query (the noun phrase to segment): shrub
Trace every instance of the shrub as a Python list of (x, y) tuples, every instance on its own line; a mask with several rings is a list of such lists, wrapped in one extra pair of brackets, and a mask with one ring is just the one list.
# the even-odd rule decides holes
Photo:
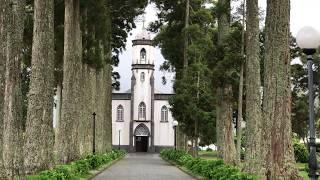
[(229, 179), (236, 180), (255, 180), (259, 179), (255, 176), (245, 173), (241, 172), (238, 168), (224, 164), (222, 160), (207, 160), (198, 158), (194, 158), (190, 155), (182, 151), (170, 149), (166, 149), (162, 151), (161, 151), (160, 155), (165, 159), (167, 159), (176, 163), (181, 166), (185, 167), (193, 173), (201, 176), (205, 178), (206, 179), (214, 179), (221, 180), (225, 179), (225, 180)]
[(208, 147), (206, 150), (208, 152), (212, 152), (213, 150), (212, 149)]
[(90, 170), (95, 169), (102, 166), (104, 164), (106, 164), (124, 155), (126, 153), (123, 151), (114, 150), (112, 151), (104, 154), (94, 155), (89, 155), (82, 159), (75, 161), (68, 165), (61, 165), (57, 166), (51, 170), (44, 171), (39, 173), (38, 175), (30, 176), (26, 177), (26, 180), (75, 180), (80, 179), (79, 177), (83, 176), (88, 174)]
[(73, 163), (74, 169), (76, 174), (81, 176), (86, 174), (88, 173), (90, 169), (90, 165), (88, 161), (84, 160), (81, 160), (77, 161)]
[(305, 163), (309, 162), (308, 161), (309, 154), (307, 149), (304, 144), (302, 144), (296, 141), (295, 140), (293, 144), (294, 150), (295, 160), (298, 162)]

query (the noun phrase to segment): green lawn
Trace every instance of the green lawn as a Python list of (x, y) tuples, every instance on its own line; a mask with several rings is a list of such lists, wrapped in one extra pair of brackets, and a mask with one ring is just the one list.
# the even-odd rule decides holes
[[(215, 151), (199, 151), (199, 157), (205, 159), (211, 160), (215, 160), (220, 159), (217, 156), (217, 152)], [(299, 174), (306, 180), (308, 180), (309, 179), (308, 174), (305, 170), (306, 164), (307, 163), (297, 163), (296, 165), (299, 171)]]
[(199, 151), (199, 157), (205, 159), (216, 160), (218, 159), (217, 154), (217, 152), (215, 151)]
[(296, 163), (296, 165), (299, 171), (299, 173), (303, 178), (307, 180), (308, 178), (309, 180), (308, 174), (305, 170), (305, 168), (307, 164), (305, 163)]

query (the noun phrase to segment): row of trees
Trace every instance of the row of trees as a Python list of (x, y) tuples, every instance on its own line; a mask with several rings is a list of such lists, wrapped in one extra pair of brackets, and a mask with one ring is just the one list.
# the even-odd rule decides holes
[[(127, 32), (135, 27), (134, 18), (143, 12), (148, 0), (122, 0), (118, 1), (108, 0), (89, 1), (85, 0), (0, 0), (0, 179), (11, 179), (17, 176), (22, 177), (26, 174), (31, 174), (51, 167), (57, 163), (66, 163), (92, 152), (92, 135), (92, 113), (96, 112), (96, 151), (99, 153), (111, 150), (111, 95), (112, 87), (116, 87), (120, 84), (116, 81), (119, 77), (118, 73), (112, 71), (111, 65), (115, 65), (119, 62), (118, 55), (126, 45)], [(58, 95), (57, 114), (57, 128), (53, 128), (53, 96)]]
[[(291, 59), (299, 54), (293, 38), (291, 37), (289, 28), (290, 16), (290, 0), (268, 0), (265, 26), (262, 31), (259, 27), (260, 16), (257, 0), (244, 1), (236, 13), (231, 14), (231, 0), (210, 1), (214, 8), (207, 8), (208, 1), (202, 0), (187, 0), (176, 2), (161, 0), (153, 0), (160, 10), (159, 20), (150, 25), (150, 30), (160, 32), (155, 39), (157, 44), (161, 47), (162, 53), (167, 61), (161, 66), (165, 70), (173, 70), (177, 73), (174, 87), (176, 94), (170, 101), (173, 115), (181, 124), (180, 128), (183, 132), (193, 143), (194, 150), (193, 154), (197, 156), (198, 138), (205, 144), (216, 142), (219, 156), (228, 164), (238, 164), (240, 160), (241, 120), (243, 118), (246, 122), (245, 135), (245, 161), (244, 170), (258, 175), (263, 179), (300, 179), (295, 166), (292, 142), (292, 130), (291, 115), (295, 121), (293, 127), (301, 122), (305, 123), (303, 119), (297, 119), (296, 115), (303, 116), (304, 112), (291, 113)], [(233, 123), (235, 110), (238, 110), (238, 128), (237, 149), (234, 142)], [(302, 67), (294, 71), (294, 77), (305, 73)], [(296, 80), (295, 86), (303, 86), (300, 78), (292, 78)], [(303, 93), (295, 91), (296, 99)], [(296, 100), (293, 107), (298, 109)], [(244, 94), (242, 91), (244, 83)], [(242, 117), (242, 108), (244, 112)]]

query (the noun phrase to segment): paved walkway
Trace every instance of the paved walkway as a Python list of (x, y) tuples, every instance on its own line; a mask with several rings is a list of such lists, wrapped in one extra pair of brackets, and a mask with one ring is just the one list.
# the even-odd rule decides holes
[(113, 165), (103, 172), (94, 178), (94, 180), (193, 180), (193, 178), (179, 169), (173, 166), (161, 159), (158, 154), (136, 153), (128, 153), (126, 157), (121, 160)]

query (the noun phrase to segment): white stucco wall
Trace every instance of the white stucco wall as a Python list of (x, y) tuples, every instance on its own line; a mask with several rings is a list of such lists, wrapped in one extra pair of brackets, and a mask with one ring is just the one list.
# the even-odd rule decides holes
[(137, 46), (133, 46), (132, 63), (133, 64), (140, 64), (140, 51), (144, 48), (146, 51), (146, 64), (154, 64), (155, 57), (154, 56), (154, 48), (153, 46), (145, 45), (135, 45)]
[[(168, 101), (162, 100), (156, 100), (155, 103), (154, 123), (154, 127), (155, 145), (158, 146), (173, 146), (174, 144), (174, 130), (172, 126), (173, 118), (171, 113), (169, 109), (170, 107)], [(165, 105), (168, 109), (168, 122), (161, 122), (161, 107)]]
[[(131, 71), (136, 80), (136, 83), (134, 87), (134, 96), (133, 94), (134, 102), (134, 108), (133, 120), (139, 120), (138, 113), (138, 108), (140, 103), (143, 102), (146, 104), (146, 119), (144, 120), (151, 120), (151, 95), (152, 91), (150, 82), (150, 78), (153, 76), (154, 70), (146, 69), (135, 69)], [(133, 51), (132, 62), (134, 64), (140, 64), (140, 51), (144, 48), (146, 51), (146, 63), (149, 64), (154, 64), (154, 48), (153, 46), (145, 45), (137, 45), (133, 47)], [(144, 81), (141, 81), (141, 73), (144, 73), (145, 75)]]
[[(140, 103), (143, 102), (145, 103), (146, 107), (146, 119), (144, 120), (151, 120), (151, 90), (150, 77), (151, 77), (153, 72), (152, 70), (140, 69), (138, 70), (133, 70), (133, 73), (136, 78), (136, 83), (134, 87), (134, 97), (133, 95), (134, 101), (134, 112), (133, 119), (135, 120), (139, 120), (138, 117), (138, 108)], [(143, 71), (145, 74), (145, 80), (142, 82), (140, 79), (140, 75)]]
[[(151, 134), (151, 122), (146, 122), (151, 120), (151, 102), (152, 88), (150, 83), (150, 79), (154, 76), (154, 70), (148, 69), (132, 69), (132, 74), (135, 78), (135, 84), (131, 93), (134, 92), (131, 97), (133, 100), (133, 116), (131, 120), (131, 100), (113, 100), (112, 103), (112, 137), (113, 145), (118, 145), (119, 141), (118, 129), (121, 127), (121, 145), (129, 145), (130, 121), (134, 120), (132, 129), (133, 133), (138, 125), (142, 123), (147, 126)], [(172, 127), (172, 123), (173, 119), (170, 111), (168, 111), (168, 122), (161, 122), (161, 108), (165, 105), (169, 109), (168, 101), (164, 100), (156, 100), (154, 103), (154, 146), (174, 146), (174, 131)], [(146, 51), (146, 64), (154, 64), (155, 59), (154, 56), (154, 47), (146, 45), (137, 45), (133, 47), (132, 64), (140, 64), (140, 51), (144, 48)], [(116, 122), (117, 114), (117, 107), (121, 104), (124, 108), (124, 122)], [(139, 111), (139, 103), (144, 102), (146, 106), (146, 119), (139, 119), (138, 115)], [(145, 77), (143, 81), (141, 79), (141, 73), (145, 73)], [(135, 136), (132, 137), (133, 146), (135, 146)], [(149, 147), (151, 144), (151, 136), (149, 136)], [(144, 120), (141, 122), (135, 120), (137, 120)]]
[[(112, 144), (114, 145), (118, 145), (119, 143), (119, 129), (121, 129), (120, 136), (120, 144), (123, 145), (129, 145), (130, 121), (130, 114), (131, 110), (130, 106), (131, 102), (130, 100), (112, 100)], [(117, 108), (120, 104), (123, 106), (124, 110), (124, 122), (117, 122)]]

